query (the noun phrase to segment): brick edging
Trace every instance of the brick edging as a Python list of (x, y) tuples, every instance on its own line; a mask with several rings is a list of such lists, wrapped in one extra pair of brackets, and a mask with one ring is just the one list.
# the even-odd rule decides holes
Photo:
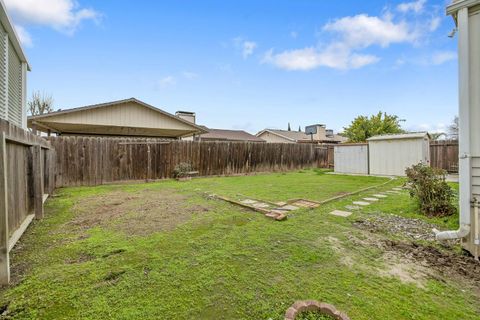
[(323, 314), (328, 315), (338, 320), (351, 320), (344, 312), (339, 311), (332, 305), (325, 303), (321, 303), (317, 301), (313, 300), (305, 300), (303, 301), (297, 301), (289, 308), (287, 310), (285, 314), (285, 320), (295, 320), (296, 316), (301, 313), (307, 311), (318, 311)]

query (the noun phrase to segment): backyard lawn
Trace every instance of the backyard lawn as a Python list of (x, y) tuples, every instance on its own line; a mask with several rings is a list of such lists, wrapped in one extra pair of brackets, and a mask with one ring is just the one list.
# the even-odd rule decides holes
[[(480, 315), (480, 267), (471, 258), (463, 256), (457, 242), (442, 246), (432, 240), (431, 228), (456, 228), (456, 216), (445, 219), (428, 219), (417, 214), (415, 205), (406, 191), (392, 192), (392, 188), (402, 186), (402, 179), (332, 175), (320, 170), (304, 170), (290, 173), (218, 178), (201, 178), (185, 182), (169, 180), (154, 183), (59, 189), (47, 202), (45, 219), (34, 222), (11, 254), (13, 285), (0, 291), (1, 318), (9, 319), (283, 319), (286, 309), (297, 300), (313, 299), (333, 304), (354, 319), (478, 319)], [(253, 198), (274, 201), (302, 198), (320, 201), (372, 186), (379, 187), (327, 203), (317, 208), (291, 211), (285, 221), (274, 221), (259, 213), (210, 197), (212, 193), (236, 199)], [(352, 207), (352, 202), (383, 192), (387, 196), (364, 207)], [(333, 209), (349, 210), (354, 213), (346, 218), (330, 215)]]

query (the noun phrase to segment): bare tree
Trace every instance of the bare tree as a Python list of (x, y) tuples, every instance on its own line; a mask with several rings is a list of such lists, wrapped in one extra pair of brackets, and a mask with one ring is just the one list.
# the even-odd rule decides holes
[(459, 134), (459, 120), (458, 116), (455, 116), (451, 125), (450, 125), (448, 129), (449, 139), (456, 140), (458, 140)]
[(53, 103), (54, 101), (52, 96), (50, 95), (42, 94), (38, 91), (32, 93), (32, 96), (30, 101), (28, 101), (28, 110), (29, 114), (34, 116), (36, 115), (40, 115), (48, 113), (53, 112)]

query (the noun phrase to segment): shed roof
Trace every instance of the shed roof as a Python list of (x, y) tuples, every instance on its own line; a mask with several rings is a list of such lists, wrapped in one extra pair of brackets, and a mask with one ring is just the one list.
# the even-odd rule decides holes
[(262, 139), (245, 131), (241, 130), (216, 129), (206, 128), (208, 131), (208, 133), (201, 134), (201, 139), (215, 140), (234, 141), (241, 141), (262, 142), (266, 141)]
[(410, 139), (422, 139), (426, 138), (430, 139), (431, 138), (428, 132), (414, 132), (410, 133), (400, 134), (395, 134), (381, 135), (375, 136), (368, 139), (366, 140), (369, 141), (374, 141), (389, 140)]
[(40, 130), (48, 130), (62, 134), (103, 135), (141, 136), (162, 137), (178, 137), (207, 132), (205, 129), (188, 121), (152, 106), (134, 98), (92, 105), (53, 112), (47, 114), (32, 116), (28, 117), (28, 127), (36, 126)]

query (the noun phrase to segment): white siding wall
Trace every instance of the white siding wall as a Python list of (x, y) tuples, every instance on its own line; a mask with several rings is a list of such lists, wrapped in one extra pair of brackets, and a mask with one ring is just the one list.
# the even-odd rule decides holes
[(14, 124), (18, 126), (23, 127), (23, 112), (24, 112), (22, 103), (23, 101), (23, 78), (22, 76), (23, 72), (22, 68), (22, 64), (11, 42), (9, 42), (8, 53), (8, 116), (7, 120)]
[(358, 145), (339, 145), (334, 147), (334, 171), (337, 173), (366, 174), (368, 174), (368, 144), (360, 144)]
[(26, 129), (27, 125), (26, 112), (26, 79), (27, 65), (21, 61), (19, 56), (12, 43), (9, 35), (1, 23), (0, 25), (0, 118), (4, 119), (22, 128)]
[(7, 90), (8, 84), (8, 68), (7, 64), (8, 62), (7, 55), (8, 41), (8, 37), (6, 31), (0, 23), (0, 119), (7, 119), (8, 115), (7, 113), (8, 107), (8, 98), (7, 100), (8, 94)]
[(415, 164), (423, 162), (430, 165), (429, 147), (429, 143), (428, 139), (418, 138), (413, 139), (399, 139), (387, 140), (369, 141), (369, 152), (370, 174), (374, 175), (405, 176), (405, 169)]

